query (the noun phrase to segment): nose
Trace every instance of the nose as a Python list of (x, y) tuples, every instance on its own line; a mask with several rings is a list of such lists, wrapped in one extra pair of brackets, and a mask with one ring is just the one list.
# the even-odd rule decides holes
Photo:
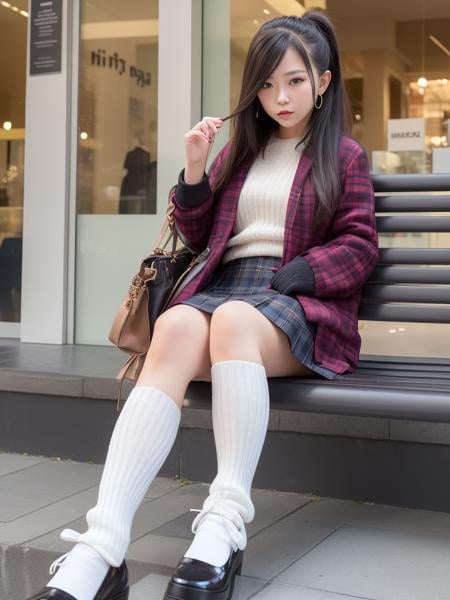
[(278, 94), (277, 101), (280, 104), (285, 104), (290, 101), (289, 100), (288, 96), (285, 90), (284, 89), (280, 89)]

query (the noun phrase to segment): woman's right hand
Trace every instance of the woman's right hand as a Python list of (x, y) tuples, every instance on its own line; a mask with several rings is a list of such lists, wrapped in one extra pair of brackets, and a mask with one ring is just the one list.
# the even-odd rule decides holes
[(223, 120), (215, 117), (205, 117), (190, 130), (184, 135), (186, 165), (185, 172), (191, 173), (197, 175), (196, 180), (201, 171), (200, 180), (204, 173), (209, 152), (215, 137), (223, 124)]

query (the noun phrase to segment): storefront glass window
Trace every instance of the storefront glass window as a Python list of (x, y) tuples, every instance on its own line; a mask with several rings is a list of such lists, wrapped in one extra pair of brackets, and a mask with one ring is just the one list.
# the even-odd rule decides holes
[[(145, 251), (138, 244), (149, 239), (146, 233), (151, 215), (156, 215), (156, 165), (158, 53), (158, 0), (134, 0), (124, 3), (119, 0), (81, 0), (81, 22), (78, 133), (76, 287), (75, 310), (75, 341), (79, 343), (105, 343), (111, 320), (119, 296), (126, 291), (125, 282), (116, 274), (124, 267), (129, 276), (135, 266), (132, 262)], [(95, 281), (102, 281), (102, 288), (97, 287)]]
[(26, 0), (15, 2), (16, 11), (11, 9), (11, 5), (5, 6), (6, 2), (0, 5), (0, 335), (8, 335), (7, 324), (20, 322), (22, 244), (24, 160), (25, 120), (25, 96), (27, 29), (28, 14)]
[[(221, 0), (213, 3), (204, 2), (204, 32), (203, 113), (216, 116), (227, 115), (237, 104), (246, 52), (253, 35), (264, 21), (285, 14), (301, 16), (306, 9), (316, 7), (326, 11), (335, 24), (341, 50), (342, 69), (353, 112), (353, 135), (367, 150), (372, 172), (389, 173), (450, 172), (450, 4), (445, 0), (436, 0), (413, 3), (403, 0), (388, 3), (360, 2), (349, 0), (256, 0), (244, 3), (238, 0)], [(382, 354), (450, 357), (450, 325), (360, 322), (363, 344), (362, 349), (365, 354)], [(381, 235), (380, 242), (381, 247), (415, 247), (450, 248), (450, 234), (418, 234)], [(215, 154), (225, 142), (230, 130), (223, 128), (218, 137)]]

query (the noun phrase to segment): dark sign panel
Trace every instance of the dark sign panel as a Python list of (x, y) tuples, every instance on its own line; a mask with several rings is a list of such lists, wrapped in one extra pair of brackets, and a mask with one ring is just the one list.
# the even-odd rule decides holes
[(31, 0), (31, 7), (30, 58), (30, 75), (54, 73), (61, 73), (62, 23), (62, 0)]

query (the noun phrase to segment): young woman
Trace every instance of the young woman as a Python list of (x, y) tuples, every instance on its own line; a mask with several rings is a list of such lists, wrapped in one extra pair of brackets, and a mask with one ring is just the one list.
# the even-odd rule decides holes
[(174, 441), (180, 421), (180, 409), (188, 382), (211, 376), (213, 424), (219, 469), (201, 510), (193, 522), (194, 538), (167, 587), (165, 599), (230, 599), (235, 574), (240, 572), (246, 541), (245, 525), (255, 517), (250, 488), (266, 434), (269, 412), (267, 377), (317, 375), (330, 379), (341, 373), (352, 371), (358, 362), (360, 339), (357, 326), (360, 291), (378, 259), (373, 192), (364, 150), (345, 134), (350, 127), (335, 35), (329, 20), (321, 13), (309, 12), (302, 17), (280, 17), (264, 23), (252, 41), (245, 64), (241, 96), (234, 114), (233, 136), (214, 161), (207, 177), (204, 173), (209, 147), (224, 120), (207, 116), (185, 135), (186, 165), (171, 196), (175, 206), (175, 218), (182, 235), (206, 257), (200, 269), (157, 322), (145, 365), (114, 429), (99, 490), (98, 504), (87, 513), (88, 531), (82, 534), (65, 529), (61, 538), (77, 543), (71, 551), (51, 566), (52, 580), (34, 599), (74, 600), (121, 600), (129, 596), (125, 558), (133, 518), (151, 481), (156, 476)]

